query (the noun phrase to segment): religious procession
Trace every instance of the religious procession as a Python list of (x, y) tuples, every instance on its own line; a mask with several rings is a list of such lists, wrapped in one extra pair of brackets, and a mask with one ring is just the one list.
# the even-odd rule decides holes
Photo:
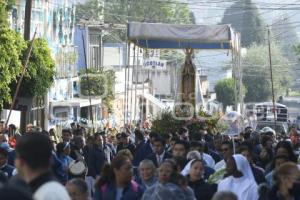
[(298, 17), (299, 3), (294, 1), (265, 0), (128, 0), (124, 1), (114, 0), (0, 0), (0, 200), (300, 200), (300, 47)]

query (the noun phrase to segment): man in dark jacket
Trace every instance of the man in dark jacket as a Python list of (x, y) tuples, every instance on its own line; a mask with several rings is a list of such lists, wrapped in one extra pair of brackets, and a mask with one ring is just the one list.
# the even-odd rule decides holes
[(153, 144), (156, 137), (157, 139), (158, 135), (156, 132), (152, 131), (149, 135), (149, 140), (142, 145), (136, 152), (134, 159), (133, 165), (137, 167), (142, 160), (146, 159), (146, 157), (152, 153), (154, 153), (154, 146)]
[(135, 145), (130, 141), (129, 136), (131, 136), (127, 133), (123, 132), (121, 134), (121, 145), (120, 143), (117, 147), (117, 152), (119, 152), (121, 150), (126, 149), (130, 150), (131, 154), (134, 155), (135, 155)]
[(165, 139), (164, 141), (161, 137), (157, 137), (154, 141), (154, 152), (147, 156), (147, 159), (151, 160), (157, 168), (164, 160), (172, 157), (171, 153), (170, 155), (165, 149), (166, 145)]
[(266, 181), (264, 174), (264, 170), (261, 168), (257, 166), (253, 163), (253, 157), (251, 151), (248, 146), (242, 145), (239, 150), (239, 151), (242, 155), (246, 157), (249, 163), (254, 176), (255, 180), (257, 184), (258, 185), (262, 183), (265, 183)]
[(92, 147), (90, 148), (89, 149), (85, 158), (88, 168), (88, 172), (87, 176), (92, 176), (90, 177), (96, 178), (100, 173), (106, 161), (105, 152), (104, 154), (103, 147), (103, 141), (102, 137), (100, 133), (95, 133), (94, 138), (94, 143)]

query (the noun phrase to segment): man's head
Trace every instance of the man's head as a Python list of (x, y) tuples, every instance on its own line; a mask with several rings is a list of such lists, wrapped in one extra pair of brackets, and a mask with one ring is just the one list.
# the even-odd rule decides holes
[(128, 134), (124, 132), (122, 132), (121, 135), (121, 141), (123, 145), (125, 145), (129, 144), (129, 134)]
[(178, 133), (180, 137), (181, 140), (189, 141), (189, 132), (187, 128), (183, 127), (179, 129)]
[(153, 131), (151, 131), (149, 135), (149, 139), (151, 144), (153, 145), (154, 143), (155, 138), (159, 137), (158, 136), (158, 133), (157, 133)]
[(102, 148), (103, 146), (103, 139), (101, 134), (99, 133), (95, 133), (94, 138), (94, 143), (97, 147), (98, 146)]
[(81, 136), (75, 136), (73, 140), (74, 146), (78, 149), (82, 149), (84, 146), (84, 142), (85, 144), (84, 138)]
[(34, 171), (47, 170), (50, 168), (50, 163), (52, 155), (52, 145), (50, 140), (49, 137), (39, 133), (34, 133), (36, 134), (32, 134), (21, 137), (18, 142), (16, 148), (16, 156), (15, 165), (18, 170), (18, 172), (22, 177), (26, 172), (30, 171)]
[(62, 138), (63, 142), (70, 142), (70, 141), (72, 137), (72, 135), (71, 130), (67, 129), (63, 129), (62, 132)]
[(154, 141), (154, 145), (153, 143), (155, 153), (158, 155), (160, 155), (164, 152), (165, 148), (165, 144), (166, 144), (164, 139), (160, 138), (162, 137), (157, 137)]
[(251, 150), (247, 147), (245, 146), (241, 146), (239, 149), (239, 153), (242, 154), (246, 159), (247, 157), (248, 162), (251, 163), (252, 163), (252, 154)]
[(34, 128), (33, 124), (28, 124), (26, 127), (26, 132), (28, 133), (32, 133)]
[(140, 144), (140, 141), (141, 143), (144, 139), (144, 134), (142, 130), (137, 129), (134, 131), (135, 137), (135, 144)]
[(189, 150), (189, 145), (186, 141), (180, 140), (178, 140), (174, 145), (173, 150), (172, 148), (172, 153), (173, 157), (181, 157), (186, 158), (186, 156)]
[(104, 146), (107, 142), (107, 133), (104, 131), (102, 131), (98, 133), (102, 136), (103, 144)]
[(233, 146), (231, 142), (229, 141), (224, 141), (223, 143), (222, 141), (221, 149), (224, 160), (226, 160), (233, 155)]

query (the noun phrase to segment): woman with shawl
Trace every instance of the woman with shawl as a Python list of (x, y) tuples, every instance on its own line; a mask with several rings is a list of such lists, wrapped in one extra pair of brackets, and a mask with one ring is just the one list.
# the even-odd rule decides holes
[(226, 163), (226, 175), (227, 177), (220, 182), (218, 186), (218, 191), (230, 191), (236, 194), (237, 195), (239, 200), (258, 200), (257, 184), (256, 184), (254, 176), (250, 167), (249, 163), (245, 157), (240, 154), (236, 154), (229, 158)]
[(173, 160), (167, 159), (163, 161), (158, 170), (158, 182), (154, 185), (146, 190), (143, 196), (142, 200), (195, 200), (195, 197), (192, 189), (189, 187), (184, 179), (184, 177), (177, 173), (177, 168), (176, 164)]

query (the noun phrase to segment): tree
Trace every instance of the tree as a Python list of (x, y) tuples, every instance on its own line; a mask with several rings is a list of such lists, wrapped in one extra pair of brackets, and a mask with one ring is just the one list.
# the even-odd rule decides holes
[(215, 87), (216, 97), (217, 95), (217, 100), (223, 104), (224, 109), (226, 109), (226, 107), (230, 105), (234, 105), (235, 101), (235, 83), (234, 79), (230, 78), (231, 79), (226, 79), (218, 81)]
[[(187, 4), (166, 2), (159, 0), (112, 0), (104, 3), (100, 0), (90, 0), (83, 4), (77, 4), (76, 18), (78, 22), (81, 19), (87, 19), (99, 21), (104, 20), (104, 22), (109, 23), (126, 24), (133, 21), (140, 22), (159, 23), (157, 22), (164, 23), (191, 24), (195, 22), (195, 19), (192, 13), (191, 13)], [(125, 41), (126, 37), (126, 32), (121, 30), (112, 30), (110, 35), (109, 35), (104, 39), (110, 41), (120, 40)]]
[[(55, 63), (51, 55), (51, 51), (48, 46), (46, 40), (39, 38), (34, 40), (33, 44), (32, 53), (29, 60), (27, 71), (23, 80), (20, 87), (19, 96), (25, 97), (29, 97), (42, 96), (46, 93), (51, 86), (54, 80), (55, 72)], [(25, 60), (27, 55), (27, 50), (23, 50), (23, 60)], [(31, 47), (30, 46), (31, 41), (27, 41), (27, 48)], [(11, 88), (15, 88), (16, 84), (12, 84)]]
[(7, 26), (8, 24), (8, 17), (7, 13), (11, 10), (13, 5), (15, 4), (15, 0), (0, 0), (0, 26)]
[(281, 16), (281, 18), (277, 20), (273, 23), (272, 28), (273, 37), (280, 45), (283, 53), (287, 56), (290, 61), (296, 61), (296, 55), (294, 51), (292, 51), (295, 44), (295, 43), (299, 43), (299, 40), (296, 29), (292, 22), (289, 20), (288, 16)]
[(21, 35), (10, 29), (4, 26), (4, 27), (0, 28), (0, 83), (0, 108), (2, 107), (4, 102), (11, 102), (11, 97), (10, 93), (11, 91), (10, 84), (16, 82), (17, 78), (21, 72), (22, 64), (21, 60), (23, 51), (26, 47), (26, 44)]
[[(242, 59), (243, 79), (243, 83), (248, 91), (245, 97), (245, 102), (258, 102), (267, 101), (272, 99), (272, 95), (270, 73), (269, 58), (268, 47), (264, 45), (259, 45), (253, 44), (248, 50), (246, 56)], [(271, 47), (272, 58), (273, 72), (274, 85), (275, 97), (279, 97), (280, 95), (284, 95), (290, 84), (291, 76), (289, 72), (290, 65), (288, 60), (282, 55), (281, 50), (279, 46), (274, 43)]]
[(22, 66), (21, 57), (22, 59), (22, 51), (26, 48), (26, 44), (21, 35), (12, 30), (8, 26), (8, 17), (7, 13), (11, 8), (13, 1), (4, 0), (0, 0), (0, 59), (0, 108), (2, 107), (4, 102), (10, 102), (11, 100), (10, 92), (11, 92), (10, 84), (16, 81), (17, 76), (20, 74)]
[(233, 5), (226, 9), (222, 20), (222, 24), (231, 24), (233, 28), (237, 31), (241, 33), (241, 43), (243, 47), (250, 47), (252, 43), (255, 43), (260, 44), (264, 42), (265, 36), (265, 32), (266, 32), (263, 20), (259, 17), (259, 14), (257, 6), (250, 0), (240, 0), (236, 2)]
[[(92, 68), (88, 70), (88, 75), (85, 74), (85, 70), (81, 71), (80, 87), (81, 95), (88, 97), (91, 95), (92, 96), (101, 97), (103, 103), (108, 109), (110, 113), (112, 110), (112, 101), (114, 100), (114, 96), (115, 76), (115, 72), (112, 70), (102, 70), (104, 69), (99, 70), (93, 69)], [(89, 88), (90, 90), (90, 95), (89, 92)]]

